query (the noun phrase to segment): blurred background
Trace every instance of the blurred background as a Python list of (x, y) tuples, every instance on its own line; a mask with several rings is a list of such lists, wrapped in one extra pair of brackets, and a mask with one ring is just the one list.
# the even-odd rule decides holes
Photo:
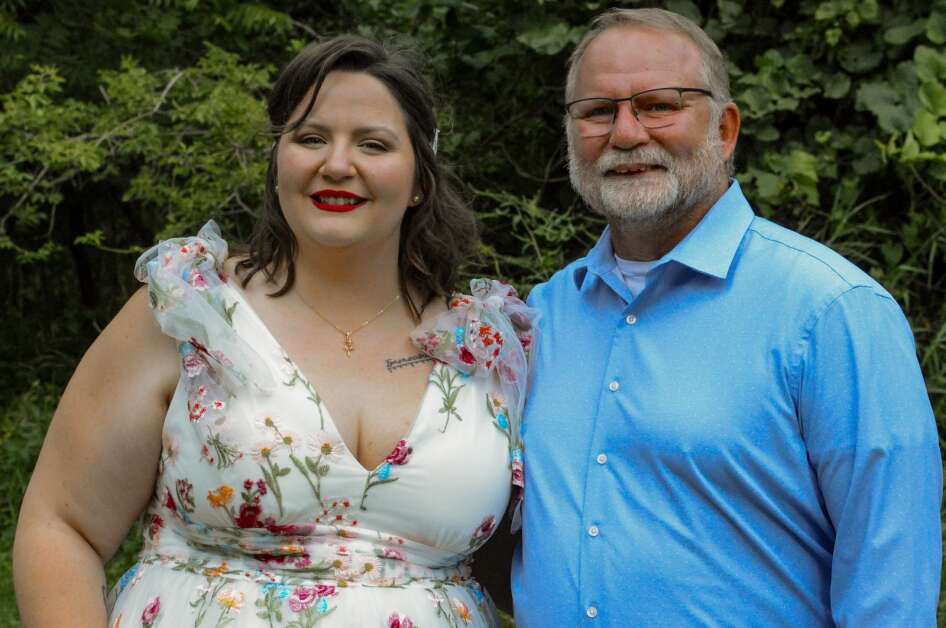
[[(387, 0), (248, 2), (229, 0), (0, 0), (0, 289), (3, 323), (0, 327), (0, 628), (18, 625), (9, 557), (18, 507), (46, 427), (70, 373), (91, 341), (137, 287), (131, 271), (137, 254), (160, 238), (193, 233), (212, 217), (232, 243), (246, 238), (261, 203), (267, 146), (264, 98), (277, 70), (311, 40), (350, 31), (403, 42), (422, 53), (439, 94), (440, 151), (459, 174), (482, 225), (484, 244), (465, 274), (485, 273), (510, 280), (523, 292), (590, 248), (603, 224), (583, 208), (568, 185), (562, 136), (564, 62), (593, 15), (610, 6), (661, 6), (689, 16), (706, 28), (729, 58), (734, 96), (742, 111), (743, 127), (737, 154), (737, 178), (758, 213), (830, 245), (874, 276), (896, 297), (909, 318), (942, 434), (946, 415), (946, 0), (671, 0), (663, 3), (580, 0)], [(135, 530), (109, 568), (111, 583), (132, 562), (137, 543)]]

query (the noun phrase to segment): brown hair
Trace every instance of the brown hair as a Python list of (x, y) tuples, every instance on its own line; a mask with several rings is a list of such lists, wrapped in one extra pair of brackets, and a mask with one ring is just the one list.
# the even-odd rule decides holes
[[(385, 85), (402, 109), (415, 158), (415, 170), (421, 201), (417, 206), (408, 207), (401, 224), (398, 263), (400, 290), (414, 319), (419, 321), (423, 308), (435, 298), (450, 296), (460, 266), (475, 247), (478, 235), (474, 215), (461, 196), (457, 179), (437, 158), (434, 145), (438, 134), (431, 86), (421, 72), (419, 62), (411, 53), (363, 37), (346, 35), (310, 44), (283, 69), (272, 88), (267, 104), (271, 131), (277, 139), (272, 146), (267, 174), (263, 212), (249, 241), (247, 257), (236, 264), (244, 288), (256, 273), (261, 271), (269, 282), (285, 267), (285, 280), (271, 296), (283, 296), (295, 282), (295, 258), (298, 244), (284, 216), (276, 193), (278, 137), (297, 128), (310, 113), (326, 76), (333, 71), (364, 72)], [(302, 114), (295, 120), (288, 120), (311, 87), (313, 92)]]

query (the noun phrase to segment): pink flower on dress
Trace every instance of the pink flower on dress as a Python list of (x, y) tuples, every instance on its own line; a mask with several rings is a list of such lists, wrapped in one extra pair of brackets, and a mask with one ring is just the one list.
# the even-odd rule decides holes
[(474, 532), (473, 535), (473, 539), (478, 540), (487, 538), (492, 534), (495, 524), (495, 515), (490, 515), (485, 518)]
[(382, 554), (384, 558), (401, 561), (405, 560), (403, 553), (398, 550), (391, 548), (384, 548)]
[(524, 485), (524, 472), (522, 462), (518, 460), (513, 460), (512, 465), (512, 483), (516, 486), (520, 486), (520, 487)]
[(413, 628), (413, 621), (406, 616), (401, 616), (398, 612), (393, 612), (388, 619), (388, 628)]
[(188, 402), (189, 416), (190, 421), (194, 422), (198, 421), (205, 415), (207, 408), (199, 402), (195, 401), (193, 402)]
[(191, 352), (181, 358), (186, 373), (188, 377), (193, 378), (201, 374), (207, 365), (205, 358), (197, 352)]
[(328, 585), (320, 584), (315, 586), (316, 592), (317, 597), (333, 597), (338, 594), (335, 585)]
[(199, 270), (195, 270), (191, 273), (189, 282), (192, 287), (199, 290), (204, 289), (208, 287), (207, 281), (203, 275)]
[(161, 608), (160, 597), (158, 596), (149, 602), (144, 609), (141, 615), (141, 621), (143, 627), (151, 627), (157, 618)]
[(406, 440), (401, 439), (393, 451), (385, 458), (385, 462), (395, 465), (403, 465), (408, 462), (413, 450), (408, 444)]
[(318, 597), (316, 593), (316, 588), (311, 586), (298, 586), (292, 593), (289, 599), (289, 605), (292, 610), (297, 613), (304, 611), (314, 605)]

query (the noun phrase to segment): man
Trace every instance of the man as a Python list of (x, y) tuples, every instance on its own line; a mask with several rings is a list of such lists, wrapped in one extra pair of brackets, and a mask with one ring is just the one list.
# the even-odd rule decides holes
[(739, 110), (731, 100), (723, 57), (708, 36), (688, 19), (660, 9), (613, 10), (599, 17), (571, 58), (567, 86), (567, 131), (572, 184), (587, 204), (609, 222), (596, 247), (534, 290), (529, 301), (543, 313), (536, 369), (524, 422), (526, 468), (523, 539), (514, 561), (513, 587), (518, 628), (562, 626), (934, 626), (941, 556), (940, 508), (942, 472), (935, 424), (907, 322), (893, 298), (870, 277), (824, 246), (754, 215), (729, 171), (740, 125)]

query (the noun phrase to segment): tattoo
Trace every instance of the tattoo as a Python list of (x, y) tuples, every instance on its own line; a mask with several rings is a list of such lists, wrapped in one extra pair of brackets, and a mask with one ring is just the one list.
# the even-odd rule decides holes
[(396, 359), (385, 359), (385, 365), (388, 372), (393, 372), (397, 369), (409, 366), (412, 367), (418, 364), (429, 362), (433, 360), (432, 357), (424, 353), (418, 353), (418, 354), (408, 357)]

